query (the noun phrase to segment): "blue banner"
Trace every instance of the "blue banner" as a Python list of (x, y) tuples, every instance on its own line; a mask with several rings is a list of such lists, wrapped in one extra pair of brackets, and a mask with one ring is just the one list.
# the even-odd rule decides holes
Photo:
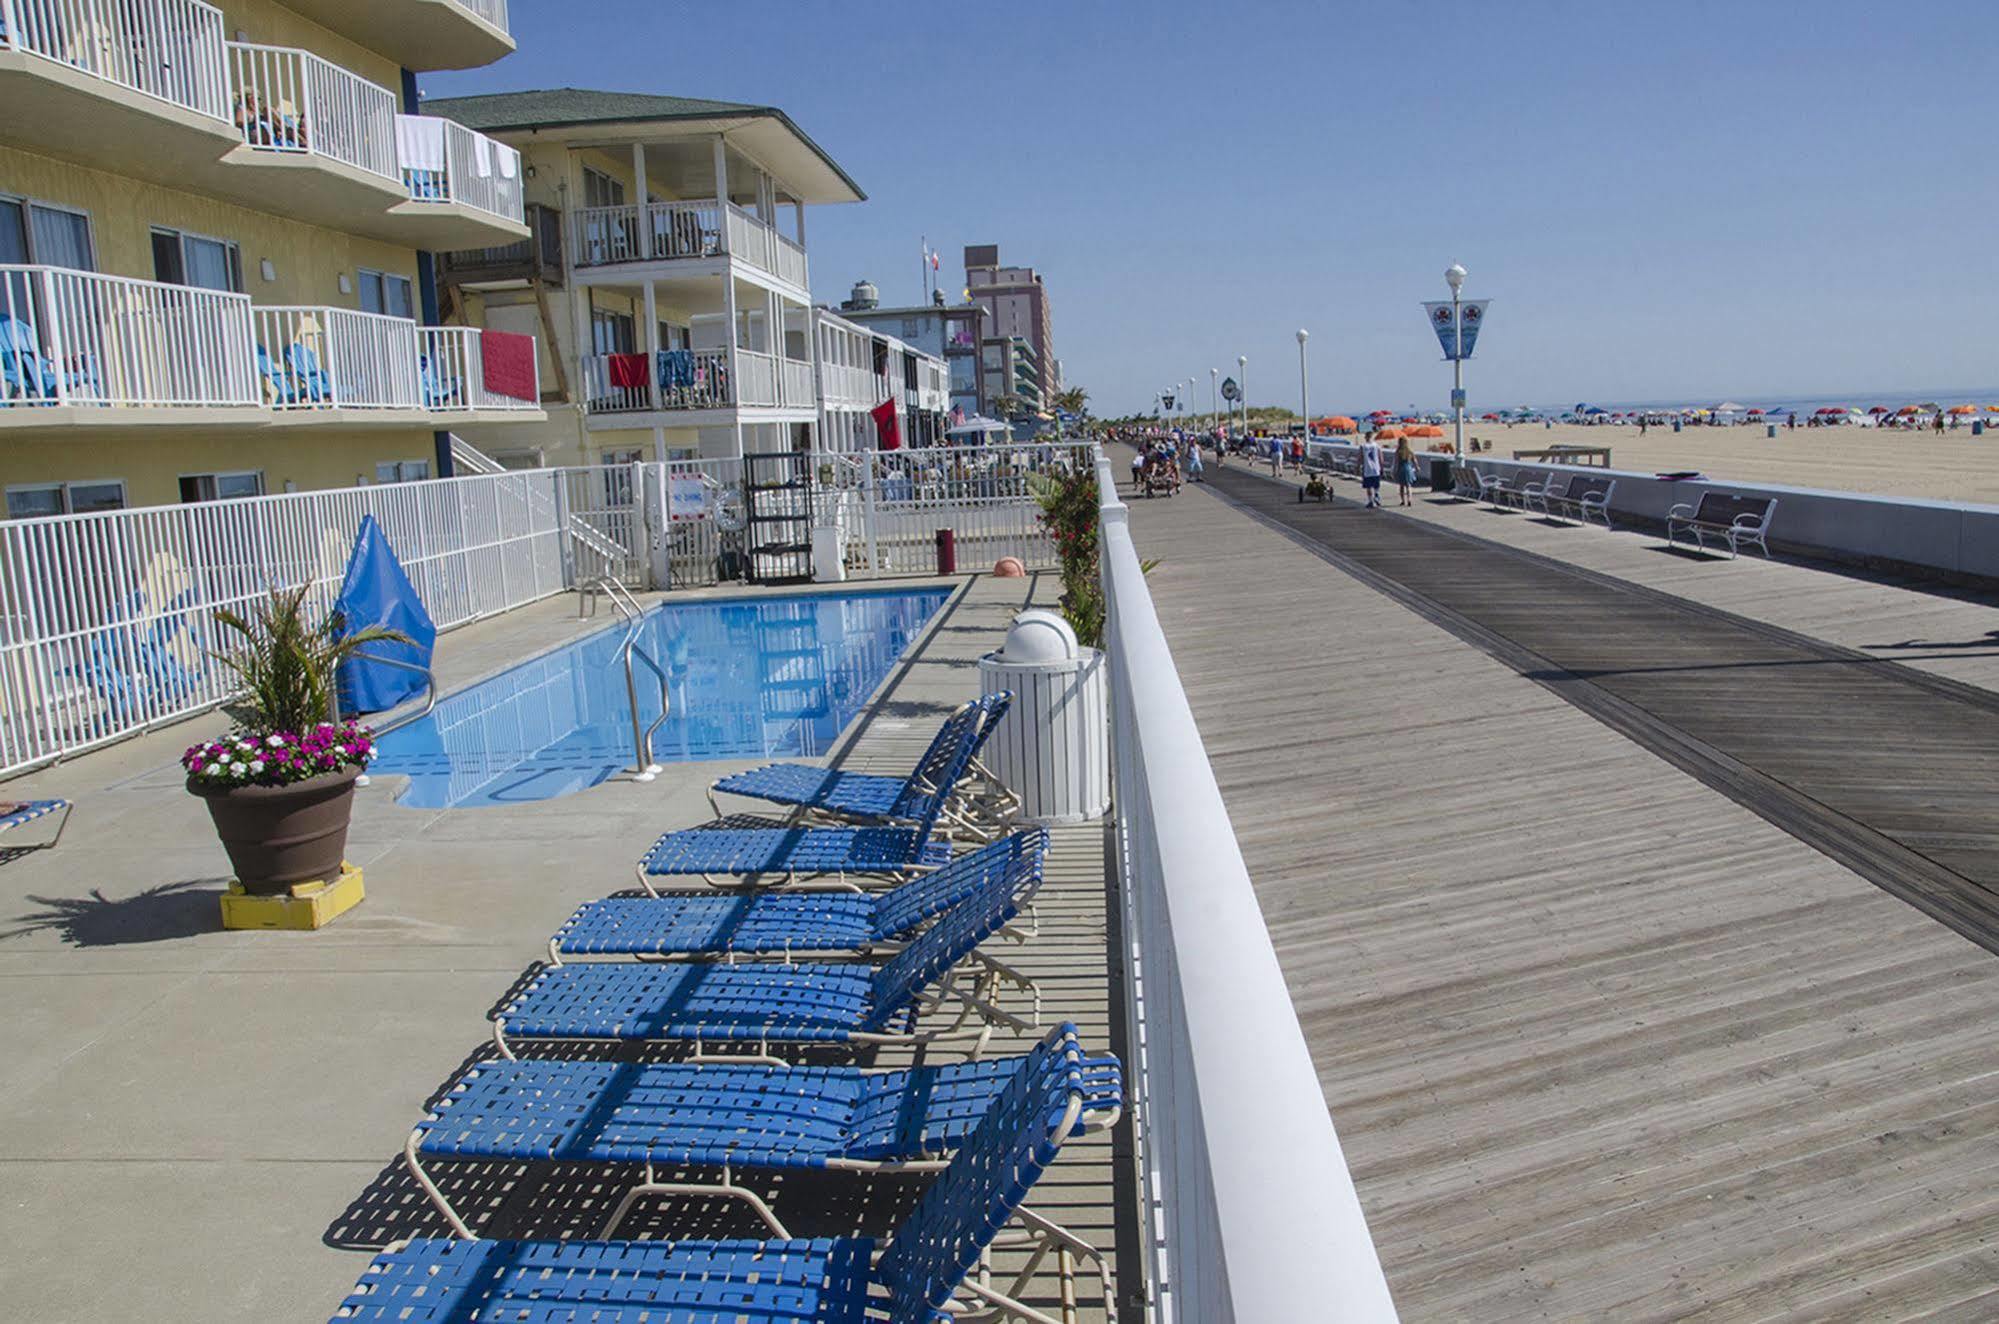
[(1459, 315), (1459, 358), (1466, 359), (1472, 357), (1474, 347), (1483, 324), (1486, 308), (1490, 300), (1463, 301)]
[(1446, 361), (1457, 358), (1458, 325), (1453, 306), (1449, 301), (1423, 302), (1427, 318), (1436, 333)]

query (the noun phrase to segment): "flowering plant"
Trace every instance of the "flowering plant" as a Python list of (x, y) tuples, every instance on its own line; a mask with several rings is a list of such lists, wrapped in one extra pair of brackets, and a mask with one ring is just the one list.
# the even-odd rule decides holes
[(240, 732), (226, 738), (193, 746), (184, 752), (181, 762), (188, 775), (190, 789), (290, 785), (319, 775), (365, 766), (375, 750), (372, 734), (366, 727), (351, 721), (339, 724), (323, 722), (300, 731), (279, 731), (262, 734)]

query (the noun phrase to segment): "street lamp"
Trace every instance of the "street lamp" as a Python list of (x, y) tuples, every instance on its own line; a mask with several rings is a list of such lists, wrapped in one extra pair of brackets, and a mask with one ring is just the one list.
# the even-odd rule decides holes
[(1301, 328), (1296, 333), (1300, 356), (1301, 408), (1305, 440), (1309, 442), (1310, 435), (1307, 354), (1308, 331)]
[(1457, 463), (1464, 464), (1462, 362), (1462, 323), (1460, 319), (1460, 292), (1468, 273), (1462, 265), (1454, 262), (1444, 274), (1451, 291), (1454, 342), (1452, 346), (1453, 378), (1452, 402), (1454, 419), (1454, 444)]
[(1242, 431), (1246, 435), (1248, 431), (1246, 377), (1246, 356), (1238, 355), (1238, 375), (1237, 379), (1239, 394), (1239, 402), (1242, 413)]

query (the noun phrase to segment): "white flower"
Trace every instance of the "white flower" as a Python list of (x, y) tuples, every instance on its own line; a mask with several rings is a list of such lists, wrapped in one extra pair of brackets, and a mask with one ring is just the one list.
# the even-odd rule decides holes
[(216, 762), (208, 765), (205, 770), (205, 775), (213, 777), (224, 775), (227, 770), (222, 763)]
[(235, 762), (230, 765), (230, 772), (235, 775), (240, 776), (246, 774), (246, 765), (241, 762)]
[(252, 775), (259, 774), (264, 770), (264, 764), (262, 760), (253, 760), (248, 765), (249, 771)]
[(285, 743), (284, 739), (281, 735), (273, 734), (266, 741), (267, 745), (273, 748), (281, 748)]
[(249, 740), (240, 739), (236, 743), (236, 749), (244, 751), (250, 751), (253, 747)]

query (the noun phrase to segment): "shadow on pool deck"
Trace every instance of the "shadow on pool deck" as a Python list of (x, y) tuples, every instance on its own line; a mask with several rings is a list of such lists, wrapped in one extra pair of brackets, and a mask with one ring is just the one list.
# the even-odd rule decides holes
[(99, 887), (80, 897), (52, 897), (29, 894), (25, 899), (45, 910), (13, 917), (0, 932), (0, 941), (40, 931), (55, 931), (68, 945), (89, 948), (179, 940), (221, 929), (219, 900), (228, 884), (225, 878), (202, 878), (155, 886), (125, 898), (111, 898)]

